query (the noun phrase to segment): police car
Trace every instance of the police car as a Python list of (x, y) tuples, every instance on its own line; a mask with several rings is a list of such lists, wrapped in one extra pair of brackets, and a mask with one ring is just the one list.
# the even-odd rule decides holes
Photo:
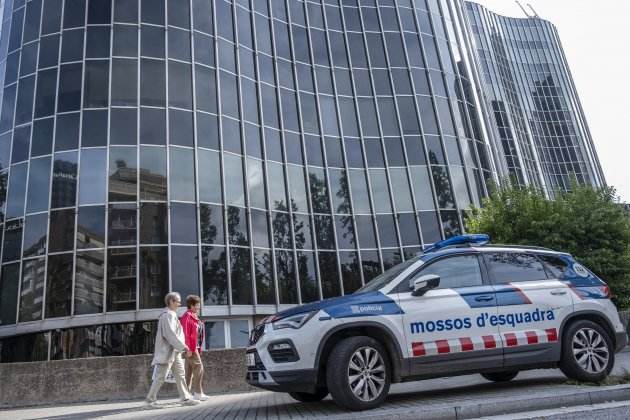
[(439, 242), (419, 255), (386, 271), (353, 294), (299, 306), (266, 318), (252, 330), (247, 354), (247, 383), (260, 388), (288, 393), (301, 402), (318, 402), (330, 393), (335, 403), (353, 410), (371, 409), (384, 401), (392, 383), (439, 377), (478, 373), (488, 380), (498, 382), (511, 380), (522, 370), (559, 367), (566, 376), (581, 381), (601, 381), (611, 372), (616, 352), (626, 346), (627, 338), (606, 283), (568, 254), (537, 247), (490, 245), (488, 235), (463, 235)]

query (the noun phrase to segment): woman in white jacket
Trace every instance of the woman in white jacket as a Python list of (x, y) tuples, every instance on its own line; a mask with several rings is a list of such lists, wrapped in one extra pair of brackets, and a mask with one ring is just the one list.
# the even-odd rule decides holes
[(178, 292), (170, 292), (165, 297), (166, 307), (159, 317), (158, 325), (155, 342), (154, 358), (151, 365), (156, 367), (156, 374), (146, 399), (146, 406), (158, 408), (160, 407), (156, 402), (158, 392), (165, 380), (167, 374), (171, 369), (176, 381), (177, 388), (180, 398), (180, 402), (184, 405), (197, 405), (200, 401), (193, 400), (186, 386), (185, 375), (184, 362), (181, 356), (181, 352), (190, 352), (185, 343), (183, 331), (176, 312), (177, 308), (181, 305), (181, 298)]

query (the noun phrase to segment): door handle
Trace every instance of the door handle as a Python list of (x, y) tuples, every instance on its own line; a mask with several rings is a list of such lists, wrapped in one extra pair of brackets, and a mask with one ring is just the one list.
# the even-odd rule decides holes
[(555, 291), (551, 291), (550, 294), (553, 295), (557, 295), (555, 296), (562, 295), (566, 295), (567, 293), (567, 291), (561, 290), (557, 290)]
[(483, 295), (475, 297), (475, 300), (479, 302), (483, 302), (490, 301), (494, 299), (494, 297), (490, 295)]

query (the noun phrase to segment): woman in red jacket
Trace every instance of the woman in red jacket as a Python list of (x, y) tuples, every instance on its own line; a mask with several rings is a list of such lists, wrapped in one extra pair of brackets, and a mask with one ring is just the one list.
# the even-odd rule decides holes
[(186, 354), (186, 382), (195, 399), (201, 401), (209, 399), (202, 391), (202, 384), (204, 368), (200, 356), (204, 339), (204, 325), (198, 315), (201, 307), (201, 300), (199, 296), (193, 295), (189, 295), (186, 300), (188, 311), (180, 318), (185, 338), (185, 343), (190, 350)]

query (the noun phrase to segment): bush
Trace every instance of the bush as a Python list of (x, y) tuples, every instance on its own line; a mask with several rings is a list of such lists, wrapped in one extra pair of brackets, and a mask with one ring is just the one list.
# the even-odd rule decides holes
[(493, 188), (489, 198), (484, 199), (482, 208), (473, 208), (466, 221), (467, 230), (472, 233), (488, 233), (493, 243), (499, 243), (542, 246), (570, 253), (609, 284), (619, 308), (630, 308), (630, 216), (619, 202), (614, 188), (610, 187), (598, 189), (574, 183), (570, 192), (557, 192), (554, 200), (547, 199), (541, 191), (533, 187), (516, 187), (510, 184)]

